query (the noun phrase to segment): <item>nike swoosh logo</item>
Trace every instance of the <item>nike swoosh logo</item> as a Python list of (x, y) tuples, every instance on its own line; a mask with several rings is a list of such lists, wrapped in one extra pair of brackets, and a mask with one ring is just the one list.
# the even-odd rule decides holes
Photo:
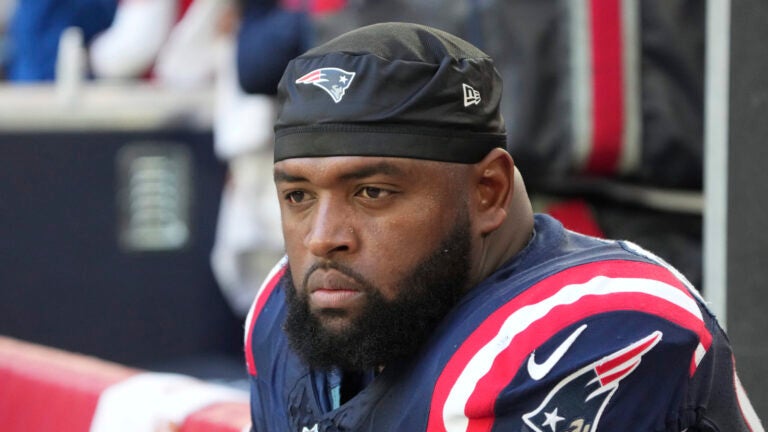
[(577, 329), (564, 341), (559, 345), (549, 357), (542, 363), (537, 363), (535, 360), (535, 351), (530, 355), (527, 365), (529, 375), (535, 380), (539, 380), (546, 376), (567, 351), (579, 336), (586, 328), (588, 324), (584, 324)]

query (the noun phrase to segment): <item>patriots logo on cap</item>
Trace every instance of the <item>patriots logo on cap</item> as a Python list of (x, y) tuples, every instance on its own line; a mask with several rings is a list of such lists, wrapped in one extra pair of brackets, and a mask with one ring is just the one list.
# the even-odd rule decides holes
[(535, 410), (526, 414), (522, 418), (530, 430), (537, 432), (597, 432), (600, 418), (606, 405), (618, 388), (620, 381), (627, 377), (639, 366), (642, 356), (651, 350), (662, 338), (662, 332), (656, 331), (642, 339), (579, 370), (558, 383)]
[(323, 89), (326, 93), (330, 95), (334, 102), (337, 103), (341, 101), (344, 95), (346, 90), (350, 85), (355, 75), (355, 72), (350, 72), (337, 68), (319, 68), (308, 73), (295, 81), (296, 84), (312, 84)]

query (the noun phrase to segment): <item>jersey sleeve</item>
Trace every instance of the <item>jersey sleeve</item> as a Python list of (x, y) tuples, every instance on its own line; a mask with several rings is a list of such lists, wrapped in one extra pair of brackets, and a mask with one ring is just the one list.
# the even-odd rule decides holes
[[(514, 383), (502, 392), (495, 406), (497, 420), (494, 430), (506, 430), (502, 425), (520, 418), (529, 431), (577, 431), (594, 430), (597, 425), (602, 430), (677, 432), (684, 431), (710, 432), (723, 431), (743, 432), (762, 430), (756, 417), (751, 421), (743, 408), (750, 405), (745, 396), (739, 394), (731, 353), (723, 333), (717, 327), (710, 327), (712, 339), (706, 351), (702, 350), (698, 335), (687, 328), (650, 314), (631, 311), (605, 313), (569, 326), (532, 352), (527, 358)], [(519, 402), (522, 389), (529, 391), (532, 404), (522, 406)]]
[(738, 377), (736, 370), (736, 363), (727, 337), (714, 318), (710, 316), (713, 339), (712, 345), (705, 355), (690, 382), (689, 388), (684, 405), (695, 409), (689, 409), (689, 421), (692, 426), (691, 430), (701, 432), (740, 431), (763, 432), (764, 428), (753, 407)]
[[(436, 383), (428, 430), (516, 430), (542, 432), (609, 430), (636, 431), (728, 430), (737, 431), (762, 430), (749, 428), (738, 408), (730, 350), (726, 340), (712, 317), (686, 283), (666, 267), (653, 262), (619, 259), (597, 261), (574, 266), (545, 278), (511, 299), (488, 316), (456, 351)], [(719, 394), (710, 387), (715, 383), (729, 386)], [(711, 421), (714, 429), (702, 428)]]

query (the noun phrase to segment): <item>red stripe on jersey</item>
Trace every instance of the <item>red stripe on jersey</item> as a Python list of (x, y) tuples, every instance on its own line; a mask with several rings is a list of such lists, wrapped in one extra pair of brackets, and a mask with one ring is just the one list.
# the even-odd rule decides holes
[(624, 113), (623, 88), (623, 69), (622, 46), (623, 40), (621, 6), (621, 0), (590, 0), (589, 11), (591, 34), (592, 68), (592, 102), (593, 144), (586, 168), (588, 172), (598, 174), (614, 174), (617, 169), (623, 137)]
[(252, 338), (254, 328), (257, 320), (267, 301), (285, 272), (287, 267), (283, 261), (279, 270), (275, 272), (262, 288), (257, 295), (247, 320), (248, 327), (245, 343), (245, 353), (248, 373), (256, 377), (257, 372), (253, 355)]
[[(464, 407), (464, 413), (469, 420), (469, 431), (488, 431), (493, 423), (493, 409), (498, 395), (517, 373), (519, 368), (532, 351), (561, 330), (588, 317), (607, 312), (618, 311), (638, 311), (656, 315), (689, 329), (697, 334), (706, 349), (712, 341), (703, 321), (681, 307), (668, 301), (662, 301), (659, 297), (639, 292), (611, 292), (599, 295), (587, 295), (572, 303), (558, 305), (525, 327), (494, 359), (489, 371), (477, 382)], [(596, 277), (645, 279), (651, 282), (661, 282), (677, 290), (694, 303), (694, 299), (683, 283), (662, 266), (641, 262), (616, 260), (591, 263), (571, 268), (542, 280), (494, 312), (466, 339), (449, 361), (435, 385), (428, 424), (428, 431), (446, 431), (443, 414), (449, 395), (459, 378), (475, 355), (500, 333), (501, 328), (512, 314), (524, 308), (551, 298), (569, 285), (580, 285)]]

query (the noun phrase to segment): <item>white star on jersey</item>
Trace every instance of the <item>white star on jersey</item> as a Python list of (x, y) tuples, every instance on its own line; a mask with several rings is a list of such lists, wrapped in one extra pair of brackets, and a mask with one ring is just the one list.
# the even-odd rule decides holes
[(555, 408), (552, 412), (548, 413), (544, 413), (546, 418), (544, 422), (542, 423), (542, 427), (549, 426), (551, 427), (552, 432), (555, 432), (557, 423), (561, 421), (565, 420), (565, 418), (558, 415), (558, 408)]

